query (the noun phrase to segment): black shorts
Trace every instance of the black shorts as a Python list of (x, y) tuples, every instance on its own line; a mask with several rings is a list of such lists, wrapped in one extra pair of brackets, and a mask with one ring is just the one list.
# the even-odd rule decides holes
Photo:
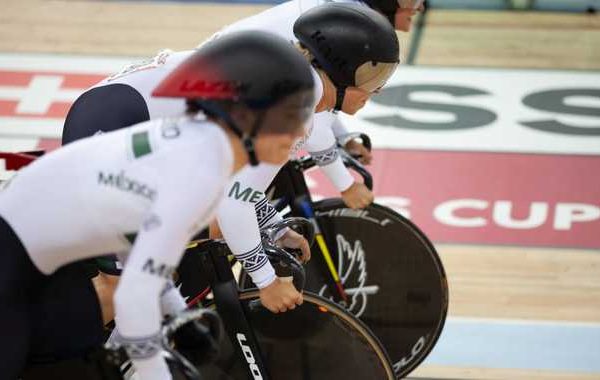
[(44, 363), (80, 357), (103, 343), (104, 336), (100, 306), (92, 283), (86, 273), (82, 273), (79, 267), (67, 268), (58, 275), (46, 276), (36, 268), (18, 237), (5, 220), (0, 217), (0, 335), (2, 343), (0, 347), (0, 379), (16, 379), (25, 367), (34, 363)]
[(81, 95), (72, 105), (67, 115), (63, 129), (62, 145), (87, 137), (92, 136), (100, 131), (107, 132), (116, 130), (146, 121), (150, 119), (148, 108), (142, 95), (131, 86), (123, 84), (110, 84), (89, 90)]

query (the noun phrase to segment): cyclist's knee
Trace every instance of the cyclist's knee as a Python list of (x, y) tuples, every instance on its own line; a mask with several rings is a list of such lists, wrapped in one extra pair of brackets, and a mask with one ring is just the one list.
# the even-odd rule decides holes
[(164, 281), (152, 281), (153, 279), (141, 274), (134, 274), (130, 273), (122, 276), (114, 294), (114, 306), (117, 318), (122, 327), (124, 322), (128, 324), (127, 329), (131, 331), (144, 330), (150, 326), (157, 326), (160, 322), (160, 304), (159, 297), (165, 283)]

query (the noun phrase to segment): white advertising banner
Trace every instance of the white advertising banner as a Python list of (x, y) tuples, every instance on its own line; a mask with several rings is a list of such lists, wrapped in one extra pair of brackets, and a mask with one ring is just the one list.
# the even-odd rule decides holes
[(415, 67), (404, 66), (400, 68), (385, 88), (355, 117), (342, 116), (347, 126), (370, 134), (376, 147), (409, 149), (574, 154), (600, 154), (600, 73), (590, 72)]

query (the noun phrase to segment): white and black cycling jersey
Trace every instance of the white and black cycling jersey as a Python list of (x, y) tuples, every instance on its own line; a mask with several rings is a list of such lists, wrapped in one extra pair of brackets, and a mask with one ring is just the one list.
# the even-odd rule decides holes
[[(349, 188), (354, 181), (350, 173), (344, 166), (341, 159), (337, 155), (335, 136), (345, 135), (348, 131), (333, 112), (325, 111), (316, 114), (308, 126), (307, 135), (301, 147), (313, 155), (320, 167), (338, 190), (343, 191)], [(357, 0), (291, 0), (283, 3), (257, 14), (235, 22), (225, 27), (199, 45), (200, 47), (205, 43), (228, 33), (239, 31), (261, 30), (276, 34), (292, 42), (297, 42), (293, 29), (294, 24), (301, 14), (316, 6), (330, 2), (338, 2), (357, 3), (369, 7), (361, 1)], [(260, 182), (266, 182), (267, 178), (257, 179)], [(321, 98), (322, 88), (321, 90), (317, 99)], [(266, 173), (267, 169), (259, 172)]]
[(98, 87), (115, 84), (125, 84), (135, 89), (143, 98), (145, 102), (149, 113), (150, 119), (165, 117), (171, 117), (183, 114), (186, 109), (185, 100), (160, 97), (152, 97), (152, 92), (163, 79), (179, 66), (179, 64), (193, 54), (194, 50), (189, 50), (178, 52), (174, 52), (170, 50), (163, 50), (154, 57), (144, 61), (133, 63), (123, 68), (118, 72), (104, 79), (94, 87)]
[(8, 258), (27, 277), (31, 271), (23, 269), (23, 256), (27, 255), (35, 267), (45, 274), (50, 274), (72, 262), (104, 254), (119, 252), (125, 263), (118, 287), (114, 295), (115, 318), (120, 340), (139, 371), (154, 374), (152, 378), (165, 379), (170, 378), (167, 366), (159, 355), (161, 348), (160, 323), (162, 319), (160, 299), (191, 237), (207, 226), (222, 196), (224, 185), (232, 174), (234, 159), (229, 137), (219, 126), (207, 120), (186, 116), (178, 118), (159, 119), (71, 143), (23, 168), (0, 193), (0, 220), (7, 223), (23, 248), (18, 257)]
[[(153, 260), (156, 267), (166, 263), (170, 267), (174, 266), (191, 236), (205, 226), (213, 213), (222, 194), (222, 189), (232, 171), (232, 153), (226, 134), (210, 121), (183, 117), (151, 121), (70, 144), (21, 170), (0, 194), (0, 215), (5, 218), (20, 238), (35, 265), (44, 273), (49, 274), (64, 264), (80, 259), (116, 252), (128, 252), (132, 247), (132, 241), (137, 236), (134, 252), (144, 262), (137, 269), (141, 271), (146, 260)], [(157, 258), (173, 255), (167, 263)]]
[(203, 42), (199, 46), (222, 35), (236, 31), (257, 30), (267, 31), (276, 34), (285, 39), (291, 41), (296, 41), (293, 31), (293, 26), (297, 18), (303, 13), (316, 6), (330, 2), (340, 2), (361, 3), (360, 1), (354, 0), (294, 0), (284, 2), (276, 6), (267, 9), (255, 15), (240, 20), (226, 26)]
[[(275, 279), (274, 269), (267, 262), (264, 266), (264, 255), (252, 255), (261, 250), (258, 227), (280, 219), (271, 206), (265, 201), (263, 193), (278, 171), (278, 167), (271, 165), (261, 164), (256, 168), (248, 166), (240, 171), (226, 188), (225, 193), (226, 197), (219, 210), (218, 215), (224, 236), (233, 252), (239, 258), (245, 258), (244, 265), (254, 281), (260, 287), (264, 287)], [(99, 83), (96, 87), (120, 84), (129, 86), (137, 91), (145, 101), (150, 119), (180, 115), (185, 109), (185, 102), (180, 99), (156, 98), (151, 96), (153, 89), (181, 62), (194, 51), (173, 52), (165, 49), (152, 59), (130, 65)], [(314, 115), (307, 123), (307, 136), (302, 143), (301, 147), (314, 155), (321, 168), (339, 191), (343, 191), (353, 183), (353, 178), (337, 155), (334, 130), (341, 134), (345, 130), (335, 115), (329, 112), (321, 112)], [(211, 40), (232, 32), (258, 30), (274, 33), (292, 42), (296, 40), (293, 34), (293, 23), (304, 11), (327, 1), (317, 0), (294, 0), (276, 6), (254, 16), (240, 20), (224, 28), (207, 40)], [(316, 71), (313, 70), (315, 81), (315, 99), (321, 99), (323, 91), (321, 81)], [(245, 197), (246, 191), (251, 191), (262, 198)]]
[[(217, 215), (221, 230), (231, 250), (237, 255), (255, 251), (260, 243), (259, 228), (270, 224), (281, 218), (270, 203), (266, 201), (264, 193), (280, 169), (278, 166), (262, 164), (257, 167), (245, 167), (234, 175), (225, 191), (225, 197), (219, 207)], [(351, 186), (354, 180), (338, 155), (335, 136), (348, 133), (337, 117), (333, 112), (321, 112), (314, 115), (312, 121), (307, 127), (307, 137), (295, 148), (307, 150), (315, 159), (320, 167), (338, 190), (342, 191)], [(327, 2), (326, 0), (296, 0), (286, 2), (255, 15), (226, 26), (207, 41), (232, 32), (246, 30), (262, 30), (271, 32), (293, 42), (297, 41), (293, 33), (294, 22), (301, 14), (314, 7)], [(270, 267), (264, 269), (259, 273), (250, 273), (255, 284), (260, 287), (267, 285), (276, 278)], [(256, 197), (245, 196), (248, 194), (258, 194)]]

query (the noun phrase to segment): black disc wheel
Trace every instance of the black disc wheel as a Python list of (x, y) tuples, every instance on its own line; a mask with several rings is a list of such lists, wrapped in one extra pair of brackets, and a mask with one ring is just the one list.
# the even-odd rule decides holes
[[(447, 315), (448, 301), (447, 279), (440, 259), (433, 245), (419, 228), (401, 215), (388, 208), (374, 204), (363, 210), (347, 209), (340, 199), (328, 199), (316, 203), (314, 208), (317, 219), (349, 299), (346, 307), (366, 324), (382, 342), (394, 364), (394, 369), (398, 378), (403, 378), (421, 363), (432, 350), (440, 335)], [(318, 259), (307, 267), (307, 278), (312, 280), (305, 288), (325, 297), (331, 297), (330, 288), (322, 284), (323, 268), (317, 267)], [(313, 255), (321, 255), (316, 243), (313, 247)]]
[[(347, 209), (340, 199), (327, 199), (316, 203), (313, 208), (325, 242), (349, 299), (343, 306), (364, 322), (380, 340), (392, 360), (397, 378), (404, 378), (421, 363), (432, 350), (442, 331), (446, 319), (448, 304), (448, 290), (445, 272), (435, 248), (422, 231), (410, 221), (389, 208), (374, 204), (362, 210)], [(306, 289), (327, 298), (332, 299), (332, 288), (328, 266), (321, 253), (318, 243), (312, 246), (312, 258), (306, 268)], [(254, 286), (247, 276), (242, 276), (241, 283), (246, 288)]]

